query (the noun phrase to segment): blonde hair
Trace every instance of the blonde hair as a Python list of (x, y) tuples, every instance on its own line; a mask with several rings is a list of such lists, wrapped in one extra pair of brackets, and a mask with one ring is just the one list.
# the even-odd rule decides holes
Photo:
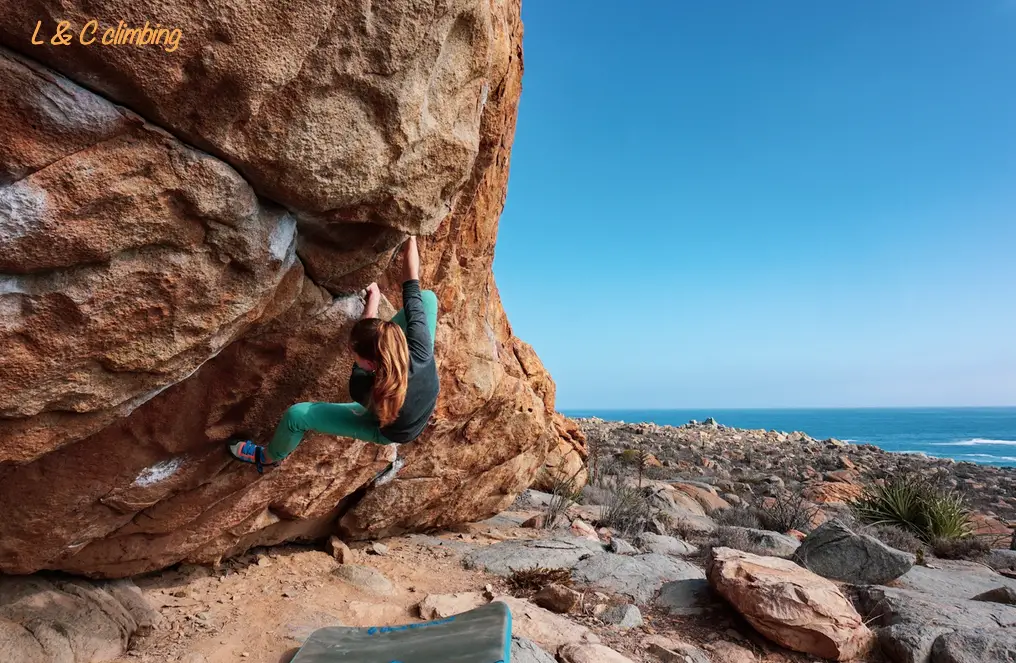
[(389, 425), (396, 419), (405, 401), (407, 391), (409, 362), (408, 344), (404, 331), (397, 324), (374, 318), (357, 321), (351, 333), (351, 339), (354, 351), (361, 357), (375, 364), (374, 379), (370, 402), (370, 410), (378, 419), (381, 426)]

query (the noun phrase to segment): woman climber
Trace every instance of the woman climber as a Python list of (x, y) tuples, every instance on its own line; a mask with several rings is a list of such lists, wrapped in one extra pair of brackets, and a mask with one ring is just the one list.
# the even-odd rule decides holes
[[(256, 465), (258, 470), (279, 463), (297, 447), (306, 432), (313, 431), (381, 444), (407, 443), (416, 439), (425, 428), (435, 408), (439, 390), (439, 383), (433, 350), (438, 306), (436, 295), (431, 291), (421, 291), (419, 281), (420, 260), (415, 237), (410, 237), (404, 248), (403, 308), (388, 322), (377, 318), (381, 295), (376, 282), (367, 287), (365, 310), (351, 332), (350, 339), (355, 361), (349, 383), (349, 392), (355, 403), (301, 402), (288, 408), (267, 447), (245, 440), (230, 442), (228, 451), (238, 460)], [(394, 477), (403, 464), (401, 459), (397, 458), (375, 481), (378, 485)]]

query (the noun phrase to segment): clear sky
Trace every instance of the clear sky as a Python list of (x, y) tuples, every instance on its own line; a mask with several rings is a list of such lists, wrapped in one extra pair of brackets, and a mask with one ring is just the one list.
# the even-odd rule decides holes
[(533, 345), (558, 384), (558, 408), (632, 408), (1016, 405), (1016, 0), (852, 0), (606, 1), (523, 0), (525, 74), (507, 205), (500, 228), (494, 271), (515, 333)]

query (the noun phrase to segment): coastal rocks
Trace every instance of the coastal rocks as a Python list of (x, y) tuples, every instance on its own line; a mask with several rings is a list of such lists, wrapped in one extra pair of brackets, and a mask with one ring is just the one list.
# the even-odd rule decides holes
[(726, 500), (719, 496), (714, 488), (698, 484), (694, 484), (683, 482), (671, 483), (674, 489), (683, 493), (698, 502), (708, 515), (731, 507)]
[(605, 592), (626, 596), (640, 604), (646, 604), (665, 582), (683, 579), (704, 578), (702, 570), (692, 564), (659, 554), (647, 554), (629, 557), (606, 554), (599, 554), (588, 558), (578, 563), (573, 570), (573, 576), (575, 580)]
[[(49, 569), (101, 577), (122, 577), (185, 562), (214, 563), (250, 548), (290, 540), (363, 539), (484, 519), (504, 509), (531, 483), (569, 425), (554, 419), (554, 385), (532, 348), (513, 336), (491, 272), (498, 220), (504, 201), (522, 70), (520, 4), (458, 0), (430, 8), (398, 1), (368, 15), (359, 7), (287, 5), (285, 20), (272, 3), (258, 2), (238, 13), (223, 5), (199, 8), (173, 0), (171, 10), (187, 36), (171, 58), (157, 49), (34, 48), (37, 56), (102, 96), (5, 51), (0, 56), (0, 111), (8, 122), (0, 130), (0, 340), (7, 349), (0, 359), (0, 503), (21, 503), (0, 525), (0, 572), (20, 574)], [(400, 276), (392, 251), (408, 231), (421, 234), (422, 280), (440, 299), (436, 345), (442, 392), (432, 424), (416, 442), (399, 450), (407, 465), (391, 483), (374, 487), (370, 481), (389, 461), (370, 443), (311, 433), (282, 465), (261, 474), (228, 458), (223, 444), (236, 434), (266, 440), (287, 408), (296, 402), (348, 400), (348, 331), (363, 309), (357, 293), (373, 279), (397, 308)], [(81, 2), (7, 3), (0, 41), (22, 45), (36, 23), (93, 18)], [(133, 0), (102, 5), (99, 22), (138, 15)]]
[(544, 471), (539, 474), (533, 487), (539, 490), (553, 491), (555, 484), (572, 482), (574, 486), (582, 486), (587, 482), (586, 460), (588, 455), (585, 444), (586, 438), (576, 423), (555, 412), (553, 416), (553, 424), (558, 434), (557, 444), (550, 450), (544, 465)]
[(150, 633), (161, 621), (161, 616), (146, 603), (139, 590), (129, 580), (95, 584), (78, 580), (47, 580), (37, 577), (2, 577), (0, 581), (0, 660), (24, 663), (41, 663), (83, 661), (100, 661), (116, 659), (125, 652), (132, 637)]
[(484, 570), (497, 575), (506, 576), (510, 575), (515, 571), (529, 568), (572, 569), (583, 559), (595, 553), (603, 553), (603, 547), (599, 543), (580, 538), (542, 540), (506, 541), (479, 548), (467, 554), (464, 560), (466, 567)]
[(826, 578), (854, 584), (885, 584), (907, 573), (913, 566), (915, 556), (891, 548), (870, 536), (855, 534), (837, 520), (831, 520), (819, 526), (806, 537), (794, 554), (794, 560), (806, 568)]
[(845, 661), (862, 655), (874, 644), (874, 636), (865, 625), (862, 618), (834, 584), (786, 560), (770, 557), (763, 557), (726, 548), (713, 549), (709, 562), (708, 577), (711, 586), (736, 609), (762, 635), (789, 649), (833, 660)]

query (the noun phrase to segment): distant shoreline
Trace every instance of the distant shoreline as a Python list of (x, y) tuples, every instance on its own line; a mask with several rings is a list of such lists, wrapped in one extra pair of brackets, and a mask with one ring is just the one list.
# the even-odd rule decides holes
[(804, 433), (815, 439), (833, 438), (859, 444), (870, 444), (888, 452), (923, 455), (933, 458), (947, 458), (960, 462), (1016, 468), (1016, 407), (981, 407), (863, 408), (683, 409), (658, 410), (650, 409), (561, 410), (564, 415), (577, 419), (594, 417), (609, 421), (632, 423), (652, 423), (663, 426), (680, 426), (691, 421), (703, 421), (711, 417), (723, 425), (738, 429)]

